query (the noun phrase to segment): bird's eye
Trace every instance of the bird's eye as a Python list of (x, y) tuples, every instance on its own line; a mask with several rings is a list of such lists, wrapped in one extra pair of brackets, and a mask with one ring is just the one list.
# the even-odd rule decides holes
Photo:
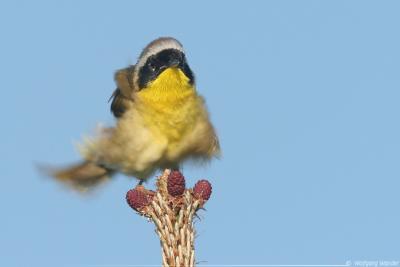
[(155, 71), (157, 67), (156, 66), (155, 62), (154, 61), (150, 61), (148, 65), (148, 66), (151, 71)]

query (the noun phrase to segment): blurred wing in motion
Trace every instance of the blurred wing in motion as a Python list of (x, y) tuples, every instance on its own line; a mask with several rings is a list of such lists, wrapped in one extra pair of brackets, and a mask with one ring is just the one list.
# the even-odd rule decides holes
[(116, 71), (114, 78), (117, 85), (117, 89), (113, 93), (109, 100), (111, 103), (111, 111), (115, 117), (120, 118), (126, 110), (129, 104), (133, 103), (132, 94), (134, 90), (133, 79), (134, 65), (127, 68)]

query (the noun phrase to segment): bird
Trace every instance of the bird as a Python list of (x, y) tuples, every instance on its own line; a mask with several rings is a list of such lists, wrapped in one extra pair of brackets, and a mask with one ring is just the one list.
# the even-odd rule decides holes
[(221, 154), (220, 144), (215, 128), (211, 122), (204, 98), (197, 91), (194, 74), (189, 66), (183, 46), (178, 40), (172, 37), (160, 37), (149, 43), (142, 51), (137, 60), (136, 64), (116, 71), (114, 77), (116, 88), (108, 101), (112, 103), (110, 109), (116, 120), (115, 125), (111, 127), (100, 127), (93, 136), (87, 137), (77, 146), (82, 157), (81, 161), (65, 167), (48, 168), (48, 173), (57, 180), (79, 191), (87, 191), (108, 180), (118, 172), (137, 179), (141, 183), (147, 180), (156, 172), (167, 168), (177, 170), (187, 161), (202, 162), (208, 162), (215, 158), (219, 158)]

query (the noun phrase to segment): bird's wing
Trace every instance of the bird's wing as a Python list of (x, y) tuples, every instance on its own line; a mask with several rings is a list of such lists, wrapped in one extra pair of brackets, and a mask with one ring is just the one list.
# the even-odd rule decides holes
[(126, 110), (129, 104), (133, 101), (132, 96), (134, 89), (133, 83), (133, 79), (134, 65), (124, 69), (118, 70), (115, 74), (114, 78), (117, 85), (117, 87), (108, 101), (111, 101), (111, 111), (115, 117), (120, 118)]

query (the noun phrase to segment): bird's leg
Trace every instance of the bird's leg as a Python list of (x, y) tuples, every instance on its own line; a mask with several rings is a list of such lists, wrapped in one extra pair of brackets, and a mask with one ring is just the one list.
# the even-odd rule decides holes
[(181, 172), (180, 169), (180, 168), (178, 164), (174, 164), (174, 165), (170, 167), (171, 171), (177, 171)]

